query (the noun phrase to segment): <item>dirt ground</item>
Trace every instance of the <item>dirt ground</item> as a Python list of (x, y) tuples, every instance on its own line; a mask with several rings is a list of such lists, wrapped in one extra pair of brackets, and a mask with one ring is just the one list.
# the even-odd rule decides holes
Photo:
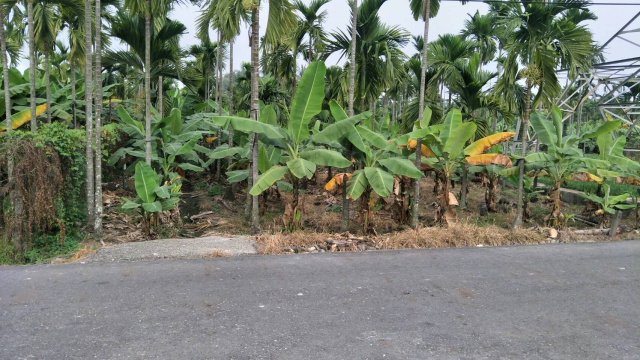
[[(466, 208), (457, 208), (458, 222), (444, 229), (435, 225), (436, 198), (433, 191), (434, 181), (430, 175), (421, 180), (421, 207), (419, 217), (422, 226), (414, 231), (407, 224), (400, 224), (386, 199), (376, 199), (375, 226), (376, 236), (363, 236), (356, 202), (352, 202), (350, 228), (348, 232), (340, 232), (341, 206), (341, 191), (327, 192), (323, 187), (327, 177), (327, 172), (323, 171), (307, 183), (307, 189), (300, 194), (304, 210), (303, 230), (286, 233), (282, 220), (285, 204), (291, 197), (291, 193), (271, 191), (260, 197), (260, 208), (262, 232), (256, 239), (262, 253), (273, 254), (300, 252), (388, 249), (433, 247), (488, 246), (553, 242), (596, 241), (620, 240), (637, 236), (634, 231), (613, 238), (603, 235), (574, 235), (574, 229), (594, 228), (579, 221), (571, 220), (556, 234), (544, 226), (544, 218), (547, 213), (548, 198), (542, 195), (537, 202), (530, 204), (531, 217), (520, 230), (514, 232), (509, 229), (515, 215), (514, 189), (500, 188), (497, 195), (498, 212), (480, 216), (485, 189), (480, 183), (470, 182)], [(216, 235), (248, 235), (249, 226), (245, 216), (246, 191), (240, 187), (231, 201), (226, 195), (226, 186), (219, 186), (212, 175), (206, 175), (198, 179), (184, 184), (182, 201), (179, 210), (180, 223), (174, 224), (167, 222), (160, 225), (152, 236), (156, 238), (197, 237)], [(119, 208), (122, 196), (134, 197), (133, 183), (127, 183), (127, 189), (116, 189), (105, 192), (105, 242), (118, 243), (145, 240), (139, 221), (139, 216), (134, 212), (122, 212)], [(580, 214), (585, 210), (583, 205), (563, 204), (565, 214)], [(624, 217), (622, 224), (635, 229), (636, 218), (632, 214)], [(460, 199), (460, 186), (456, 185), (450, 190)]]

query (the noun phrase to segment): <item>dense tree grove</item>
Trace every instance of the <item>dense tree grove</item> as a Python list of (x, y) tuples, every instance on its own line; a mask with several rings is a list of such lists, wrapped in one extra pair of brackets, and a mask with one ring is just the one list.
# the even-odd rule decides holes
[[(422, 177), (435, 177), (439, 224), (446, 225), (456, 219), (455, 205), (465, 206), (469, 178), (480, 175), (487, 179), (487, 208), (495, 210), (493, 190), (502, 177), (514, 180), (517, 187), (515, 229), (526, 220), (527, 195), (532, 189), (531, 177), (551, 177), (552, 199), (548, 222), (555, 226), (564, 221), (559, 194), (560, 187), (579, 173), (597, 181), (638, 178), (639, 165), (618, 151), (633, 131), (619, 131), (620, 121), (604, 122), (590, 100), (581, 105), (581, 121), (565, 120), (554, 105), (563, 89), (557, 72), (564, 68), (573, 80), (603, 58), (585, 21), (596, 19), (585, 0), (540, 0), (488, 2), (489, 12), (470, 14), (461, 33), (429, 37), (429, 19), (438, 16), (440, 0), (399, 1), (392, 6), (406, 6), (425, 31), (414, 37), (402, 26), (385, 24), (380, 15), (388, 0), (349, 0), (350, 22), (329, 30), (325, 23), (333, 0), (23, 0), (0, 0), (0, 37), (4, 102), (0, 102), (2, 165), (1, 192), (6, 237), (19, 249), (30, 246), (29, 234), (78, 229), (101, 234), (103, 226), (103, 184), (123, 176), (134, 178), (135, 190), (121, 208), (139, 212), (148, 237), (157, 223), (178, 220), (183, 181), (209, 172), (233, 199), (236, 192), (246, 196), (245, 215), (253, 233), (261, 231), (260, 204), (272, 193), (291, 192), (281, 223), (288, 231), (304, 227), (305, 208), (299, 196), (321, 169), (328, 171), (326, 190), (341, 193), (342, 230), (350, 229), (350, 218), (358, 218), (363, 233), (375, 233), (376, 199), (393, 197), (399, 221), (415, 228), (421, 226), (419, 195)], [(38, 169), (58, 168), (48, 195), (35, 200), (48, 211), (38, 212), (25, 194), (42, 181), (17, 164), (35, 153), (43, 159), (30, 159)], [(196, 22), (198, 44), (187, 47), (181, 43), (188, 19), (172, 19), (172, 10), (187, 3), (200, 7)], [(234, 68), (234, 43), (242, 29), (249, 27), (251, 52), (239, 68)], [(638, 87), (628, 83), (630, 101), (638, 101)], [(339, 57), (341, 65), (324, 64), (333, 53)], [(28, 71), (16, 68), (21, 58), (29, 59)], [(459, 196), (450, 191), (453, 182), (462, 185)], [(585, 156), (614, 150), (608, 157)]]

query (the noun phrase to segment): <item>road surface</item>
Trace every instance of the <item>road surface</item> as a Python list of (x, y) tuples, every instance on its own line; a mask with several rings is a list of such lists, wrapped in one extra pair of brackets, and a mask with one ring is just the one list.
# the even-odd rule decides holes
[(584, 244), (349, 253), (173, 260), (10, 267), (0, 268), (0, 359), (459, 359), (640, 359), (640, 240), (616, 243)]

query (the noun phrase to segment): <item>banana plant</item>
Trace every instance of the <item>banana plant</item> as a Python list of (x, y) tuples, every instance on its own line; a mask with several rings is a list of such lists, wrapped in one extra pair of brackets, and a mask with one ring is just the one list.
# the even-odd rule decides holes
[(352, 173), (343, 173), (335, 175), (324, 187), (329, 192), (347, 180), (347, 197), (354, 200), (360, 199), (360, 208), (361, 224), (365, 234), (375, 233), (374, 209), (375, 203), (374, 193), (383, 199), (392, 195), (399, 196), (401, 191), (398, 180), (399, 177), (406, 177), (415, 179), (423, 177), (422, 172), (395, 146), (390, 146), (390, 143), (395, 144), (395, 140), (389, 141), (379, 134), (370, 130), (367, 126), (358, 125), (355, 129), (357, 134), (350, 138), (355, 139), (361, 139), (364, 146), (355, 146), (359, 141), (354, 139), (354, 151), (352, 155), (359, 165), (357, 170)]
[(161, 185), (161, 177), (148, 165), (144, 162), (138, 162), (135, 167), (135, 171), (134, 178), (137, 197), (133, 201), (123, 197), (124, 204), (122, 205), (122, 209), (138, 209), (143, 219), (145, 235), (149, 239), (152, 222), (157, 224), (157, 214), (161, 212), (173, 209), (180, 200), (180, 184), (175, 179), (168, 181)]
[[(324, 79), (326, 68), (323, 62), (312, 62), (305, 71), (299, 84), (291, 107), (290, 120), (286, 129), (270, 124), (268, 120), (257, 122), (242, 118), (223, 116), (214, 118), (220, 126), (220, 121), (235, 121), (243, 125), (245, 120), (249, 121), (243, 129), (234, 124), (234, 130), (245, 132), (257, 132), (260, 136), (260, 141), (264, 144), (270, 145), (280, 149), (280, 156), (279, 163), (264, 172), (249, 191), (251, 195), (256, 196), (264, 192), (285, 176), (292, 185), (293, 200), (285, 206), (285, 222), (291, 230), (302, 226), (304, 215), (304, 210), (299, 201), (300, 179), (306, 178), (311, 179), (315, 173), (318, 165), (342, 168), (350, 166), (351, 162), (338, 152), (327, 148), (322, 144), (340, 131), (352, 126), (362, 118), (356, 117), (330, 125), (321, 130), (317, 126), (310, 129), (311, 120), (321, 112), (324, 95)], [(260, 169), (260, 157), (257, 165)]]
[[(186, 170), (200, 172), (210, 165), (213, 160), (203, 161), (196, 152), (210, 155), (213, 151), (197, 143), (205, 136), (217, 133), (217, 129), (203, 118), (195, 117), (183, 122), (181, 111), (174, 107), (166, 118), (159, 119), (157, 115), (152, 118), (151, 138), (153, 143), (152, 150), (152, 160), (161, 170), (165, 181), (175, 178), (178, 173)], [(113, 165), (126, 154), (137, 158), (136, 162), (140, 161), (145, 158), (145, 129), (143, 124), (131, 117), (124, 107), (120, 106), (117, 111), (122, 123), (120, 128), (131, 138), (126, 147), (118, 149), (109, 159), (109, 164)]]
[(596, 212), (597, 215), (601, 215), (601, 225), (604, 220), (604, 215), (606, 214), (615, 215), (616, 211), (628, 209), (636, 208), (637, 204), (627, 204), (626, 200), (632, 196), (628, 193), (623, 194), (616, 196), (612, 196), (610, 193), (610, 186), (604, 183), (603, 187), (604, 195), (601, 197), (594, 194), (579, 193), (580, 196), (597, 204), (599, 208)]
[(505, 166), (510, 166), (511, 162), (509, 158), (499, 153), (485, 154), (492, 147), (510, 139), (516, 133), (500, 133), (491, 135), (476, 141), (465, 148), (464, 146), (474, 135), (476, 131), (476, 125), (470, 121), (463, 124), (461, 110), (453, 108), (445, 118), (442, 130), (438, 133), (431, 133), (426, 135), (423, 140), (424, 148), (420, 149), (425, 158), (425, 163), (436, 170), (440, 178), (442, 186), (441, 193), (437, 198), (441, 204), (437, 212), (436, 222), (445, 225), (457, 219), (457, 214), (452, 205), (457, 204), (457, 200), (453, 194), (449, 192), (450, 181), (464, 160), (471, 165), (486, 165), (493, 164)]
[[(536, 112), (531, 115), (531, 123), (539, 140), (544, 147), (543, 151), (531, 153), (524, 158), (525, 164), (541, 170), (539, 175), (551, 177), (552, 183), (550, 213), (544, 218), (549, 225), (556, 226), (563, 222), (565, 217), (561, 210), (561, 200), (560, 196), (561, 186), (576, 173), (587, 173), (593, 175), (593, 171), (607, 171), (613, 164), (607, 159), (596, 159), (585, 157), (582, 151), (577, 146), (578, 142), (612, 132), (621, 126), (621, 121), (607, 121), (579, 136), (573, 134), (563, 137), (563, 128), (561, 110), (555, 105), (551, 112), (551, 121), (547, 120), (546, 116), (540, 112)], [(504, 176), (511, 176), (518, 171), (513, 168), (504, 170), (500, 174)]]
[[(545, 191), (543, 189), (535, 187), (534, 184), (534, 176), (526, 176), (523, 180), (523, 221), (527, 221), (530, 217), (529, 208), (529, 204), (533, 202), (537, 201), (538, 197)], [(516, 171), (515, 173), (503, 178), (515, 188), (519, 187), (518, 186), (519, 178), (519, 173)], [(516, 166), (514, 169), (518, 169)]]

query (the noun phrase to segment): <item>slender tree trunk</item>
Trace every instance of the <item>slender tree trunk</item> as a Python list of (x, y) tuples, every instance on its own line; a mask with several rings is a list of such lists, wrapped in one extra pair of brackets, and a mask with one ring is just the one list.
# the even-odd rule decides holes
[(372, 115), (371, 130), (374, 131), (375, 131), (376, 115), (376, 101), (372, 102), (371, 101), (370, 108)]
[(29, 51), (30, 67), (29, 71), (30, 77), (30, 98), (31, 120), (30, 118), (31, 126), (31, 131), (35, 133), (37, 131), (36, 114), (36, 87), (35, 83), (36, 73), (35, 44), (33, 9), (33, 0), (28, 0), (27, 3), (28, 27), (29, 45)]
[[(520, 159), (517, 198), (517, 211), (512, 228), (515, 229), (519, 228), (522, 224), (523, 218), (523, 193), (525, 165), (524, 161)], [(529, 120), (531, 108), (531, 92), (532, 86), (530, 81), (527, 81), (527, 90), (525, 112), (523, 122), (522, 146), (521, 153), (523, 159), (526, 155), (527, 130), (529, 125)]]
[[(251, 44), (251, 116), (254, 121), (258, 121), (259, 113), (259, 54), (259, 6), (253, 5), (253, 12), (252, 33)], [(258, 141), (257, 134), (252, 134), (251, 165), (251, 173), (252, 183), (255, 184), (258, 178)], [(258, 196), (252, 196), (251, 227), (251, 232), (255, 234), (259, 232), (259, 200)]]
[(293, 89), (292, 93), (292, 97), (295, 96), (296, 91), (297, 87), (297, 57), (298, 53), (297, 49), (297, 45), (295, 45), (293, 51), (293, 68), (292, 85), (292, 89)]
[(51, 111), (51, 103), (50, 80), (50, 46), (45, 44), (44, 54), (45, 58), (45, 71), (46, 93), (47, 115), (47, 124), (51, 124), (52, 120)]
[[(86, 104), (85, 109), (86, 124), (85, 122), (86, 142), (86, 182), (87, 192), (86, 196), (87, 200), (87, 229), (93, 229), (94, 225), (95, 203), (94, 175), (93, 142), (93, 118), (92, 80), (92, 31), (91, 26), (85, 26), (85, 100)], [(91, 0), (85, 0), (85, 24), (92, 24), (92, 7)]]
[(102, 162), (101, 139), (102, 132), (101, 127), (102, 101), (102, 92), (101, 43), (101, 0), (96, 0), (95, 3), (95, 84), (95, 172), (95, 209), (94, 230), (98, 235), (102, 235), (102, 214), (103, 210), (102, 191)]
[(205, 69), (205, 75), (206, 79), (205, 84), (205, 103), (208, 103), (209, 97), (209, 68), (208, 65)]
[[(229, 43), (230, 44), (229, 53), (229, 93), (228, 98), (229, 96), (229, 115), (233, 117), (234, 108), (233, 110), (234, 105), (233, 96), (234, 78), (233, 67), (233, 46), (234, 42), (232, 38)], [(230, 123), (228, 130), (228, 144), (229, 148), (233, 147), (233, 128)], [(228, 156), (228, 167), (230, 168), (232, 164), (232, 158)]]
[(74, 129), (77, 128), (77, 116), (76, 112), (77, 102), (76, 85), (76, 81), (75, 68), (74, 61), (70, 61), (71, 82), (72, 92), (72, 114), (74, 126)]
[[(219, 29), (218, 34), (217, 61), (217, 83), (216, 85), (218, 97), (219, 115), (222, 115), (223, 106), (222, 103), (222, 93), (223, 95), (222, 86), (222, 33)], [(220, 160), (216, 160), (216, 177), (217, 181), (220, 181), (221, 175), (221, 167), (222, 159), (218, 159)], [(217, 143), (219, 147), (222, 143), (222, 129), (220, 126), (218, 129), (218, 138)]]
[[(5, 105), (6, 126), (6, 130), (8, 134), (12, 132), (11, 109), (11, 103), (9, 87), (10, 87), (9, 81), (8, 62), (6, 47), (6, 40), (4, 28), (4, 15), (2, 7), (0, 7), (0, 46), (3, 75), (3, 85), (4, 89), (3, 93)], [(8, 183), (10, 187), (9, 200), (15, 218), (19, 218), (22, 213), (22, 205), (13, 186), (14, 181), (13, 174), (14, 167), (13, 154), (7, 154), (7, 167)], [(22, 242), (20, 236), (20, 229), (14, 221), (11, 227), (6, 233), (10, 238), (14, 245), (15, 251), (22, 252)]]
[[(356, 59), (357, 25), (358, 0), (352, 0), (352, 25), (350, 51), (350, 70), (349, 79), (348, 102), (348, 113), (349, 117), (354, 116), (354, 103), (355, 81)], [(342, 202), (341, 225), (341, 230), (345, 231), (349, 230), (350, 224), (350, 200), (347, 196), (347, 189), (348, 181), (343, 178), (342, 189)], [(348, 143), (346, 155), (349, 160), (351, 156), (351, 145)], [(348, 167), (345, 172), (349, 171)]]
[(163, 76), (160, 75), (158, 78), (158, 109), (159, 117), (163, 119)]
[(150, 0), (146, 0), (147, 7), (145, 17), (145, 160), (148, 165), (151, 165), (151, 94), (150, 75), (151, 59), (150, 55), (151, 49), (151, 9)]
[(313, 60), (313, 53), (312, 46), (311, 37), (309, 37), (308, 52), (309, 50), (309, 62), (310, 64)]
[[(425, 104), (424, 103), (426, 80), (427, 55), (429, 27), (430, 11), (430, 0), (426, 0), (424, 3), (424, 12), (423, 10), (424, 26), (423, 37), (424, 41), (421, 58), (421, 71), (419, 97), (418, 120), (422, 122)], [(418, 228), (419, 212), (420, 186), (421, 179), (417, 178), (414, 183), (411, 226), (414, 228)], [(421, 169), (421, 138), (418, 138), (416, 148), (416, 159), (415, 164), (418, 169)], [(449, 195), (445, 193), (445, 198)]]
[[(8, 60), (7, 56), (6, 43), (5, 33), (4, 28), (4, 14), (3, 9), (0, 5), (0, 46), (3, 76), (3, 85), (4, 89), (3, 93), (5, 105), (6, 127), (7, 134), (12, 131), (11, 113), (11, 107), (9, 75)], [(11, 173), (13, 169), (10, 167), (9, 172)], [(11, 182), (11, 179), (8, 180)]]
[(350, 54), (350, 65), (349, 86), (349, 90), (348, 111), (349, 117), (354, 116), (354, 98), (355, 86), (356, 64), (357, 28), (358, 1), (356, 0), (352, 0), (352, 14)]

